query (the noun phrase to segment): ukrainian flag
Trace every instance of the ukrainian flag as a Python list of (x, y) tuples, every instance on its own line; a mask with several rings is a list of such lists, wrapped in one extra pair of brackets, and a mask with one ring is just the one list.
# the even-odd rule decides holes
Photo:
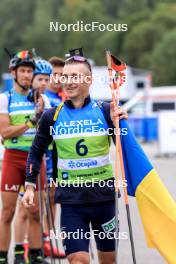
[(156, 248), (164, 258), (169, 264), (176, 264), (176, 204), (159, 177), (157, 173), (150, 162), (140, 146), (137, 142), (130, 129), (126, 120), (120, 120), (120, 128), (127, 128), (127, 135), (121, 136), (121, 141), (127, 184), (128, 182), (128, 194), (136, 197), (137, 202), (143, 225), (148, 246), (152, 248)]

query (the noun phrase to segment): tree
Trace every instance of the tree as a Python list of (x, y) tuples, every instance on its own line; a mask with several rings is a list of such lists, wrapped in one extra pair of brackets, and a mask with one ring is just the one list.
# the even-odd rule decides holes
[(42, 57), (47, 59), (49, 56), (53, 55), (53, 48), (55, 48), (56, 55), (61, 44), (61, 42), (59, 38), (57, 38), (57, 33), (53, 34), (50, 30), (50, 22), (56, 19), (53, 16), (53, 7), (50, 1), (51, 0), (37, 0), (36, 3), (36, 7), (35, 9), (33, 21), (27, 26), (26, 30), (26, 34), (23, 35), (23, 40), (24, 46), (28, 48), (29, 49), (35, 48), (38, 55)]
[(35, 1), (26, 0), (25, 2), (22, 0), (13, 0), (15, 1), (7, 0), (1, 0), (0, 3), (0, 29), (1, 33), (0, 34), (1, 38), (0, 47), (0, 64), (1, 72), (6, 71), (7, 71), (8, 64), (9, 60), (8, 56), (5, 54), (4, 49), (5, 47), (9, 49), (10, 51), (15, 52), (22, 48), (24, 48), (23, 44), (22, 37), (25, 33), (26, 27), (32, 20), (33, 15), (33, 11), (35, 8)]
[[(108, 16), (104, 7), (99, 1), (92, 1), (94, 0), (88, 2), (83, 0), (76, 4), (67, 6), (63, 6), (58, 13), (59, 21), (65, 24), (75, 23), (78, 21), (83, 22), (83, 24), (90, 23), (97, 21), (105, 24), (109, 23), (114, 20)], [(102, 62), (101, 58), (98, 56), (98, 52), (102, 52), (97, 50), (97, 42), (105, 32), (97, 31), (91, 32), (83, 30), (78, 32), (73, 31), (67, 32), (58, 32), (59, 37), (62, 41), (61, 53), (66, 53), (70, 48), (79, 47), (83, 47), (86, 57), (92, 57), (98, 63)], [(69, 15), (72, 14), (72, 16)]]
[[(143, 19), (141, 19), (142, 15), (140, 14), (138, 15), (134, 14), (129, 18), (132, 22), (131, 27), (129, 25), (129, 31), (125, 36), (123, 44), (123, 54), (129, 64), (135, 67), (151, 69), (151, 64), (152, 62), (151, 55), (153, 51), (156, 47), (163, 39), (165, 35), (175, 27), (176, 23), (175, 10), (176, 12), (176, 5), (171, 5), (161, 4), (156, 6), (156, 8), (154, 12), (143, 13)], [(145, 15), (147, 18), (146, 20)]]
[(171, 85), (176, 84), (176, 51), (175, 47), (176, 39), (176, 29), (173, 29), (173, 30), (164, 35), (162, 42), (159, 42), (156, 46), (152, 54), (151, 55), (151, 67), (153, 71), (154, 81), (156, 85)]
[[(123, 48), (123, 53), (126, 58), (127, 62), (132, 66), (137, 67), (143, 67), (141, 68), (149, 67), (148, 63), (148, 59), (146, 58), (147, 54), (150, 58), (150, 55), (156, 43), (161, 40), (162, 37), (165, 32), (163, 27), (152, 23), (150, 22), (145, 22), (145, 21), (138, 24), (126, 35)], [(142, 58), (145, 57), (145, 60)]]
[[(72, 0), (37, 0), (33, 1), (29, 0), (0, 0), (0, 29), (1, 33), (0, 52), (0, 73), (7, 71), (7, 67), (9, 59), (3, 50), (5, 46), (11, 51), (16, 52), (22, 49), (27, 49), (36, 48), (37, 54), (46, 59), (51, 56), (56, 55), (63, 57), (66, 52), (71, 48), (83, 47), (84, 52), (86, 56), (93, 59), (99, 65), (105, 65), (104, 49), (108, 48), (116, 55), (120, 57), (132, 66), (142, 68), (153, 69), (157, 74), (155, 80), (157, 84), (176, 82), (171, 73), (176, 70), (175, 65), (172, 61), (169, 67), (173, 66), (173, 71), (170, 69), (170, 74), (166, 77), (158, 71), (156, 62), (163, 59), (163, 55), (158, 52), (167, 53), (165, 42), (171, 49), (175, 49), (170, 41), (171, 35), (174, 40), (174, 33), (172, 33), (176, 25), (176, 7), (175, 0), (111, 0)], [(66, 24), (75, 23), (83, 21), (83, 24), (90, 23), (94, 21), (104, 24), (128, 24), (128, 32), (113, 31), (111, 32), (105, 31), (86, 32), (85, 30), (77, 32), (65, 30), (67, 31), (50, 32), (50, 21)], [(170, 56), (170, 61), (174, 58)], [(155, 59), (153, 62), (153, 55)]]

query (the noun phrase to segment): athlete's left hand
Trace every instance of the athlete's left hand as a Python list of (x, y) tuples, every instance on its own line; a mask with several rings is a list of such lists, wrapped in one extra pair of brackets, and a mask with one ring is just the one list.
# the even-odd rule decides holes
[(127, 112), (123, 110), (120, 106), (118, 106), (112, 102), (110, 104), (110, 112), (111, 120), (113, 121), (114, 127), (115, 125), (116, 118), (119, 118), (119, 120), (124, 119), (128, 119), (128, 115)]

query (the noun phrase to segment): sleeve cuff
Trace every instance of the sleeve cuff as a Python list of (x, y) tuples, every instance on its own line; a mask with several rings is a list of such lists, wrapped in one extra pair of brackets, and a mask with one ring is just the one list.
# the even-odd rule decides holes
[(27, 182), (26, 180), (25, 185), (25, 190), (27, 186), (33, 186), (35, 190), (36, 188), (36, 184), (35, 183)]

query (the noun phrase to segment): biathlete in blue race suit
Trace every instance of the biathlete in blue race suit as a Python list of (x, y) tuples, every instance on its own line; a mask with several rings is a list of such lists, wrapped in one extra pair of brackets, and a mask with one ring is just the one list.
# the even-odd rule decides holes
[[(71, 56), (66, 62), (63, 70), (64, 84), (64, 91), (69, 99), (64, 102), (58, 109), (54, 108), (44, 113), (40, 121), (39, 128), (32, 146), (28, 159), (26, 185), (26, 191), (22, 201), (27, 208), (33, 206), (34, 186), (40, 166), (40, 162), (43, 155), (47, 150), (48, 145), (54, 140), (56, 146), (58, 158), (57, 161), (58, 179), (57, 177), (58, 186), (56, 193), (56, 201), (61, 203), (61, 229), (66, 235), (63, 241), (64, 247), (69, 263), (90, 263), (89, 251), (90, 233), (90, 225), (91, 223), (96, 243), (100, 263), (110, 264), (115, 263), (115, 241), (114, 232), (118, 225), (115, 218), (115, 202), (114, 179), (111, 162), (109, 157), (110, 145), (110, 136), (107, 131), (114, 131), (114, 117), (127, 118), (126, 112), (124, 113), (111, 103), (97, 102), (91, 99), (89, 95), (89, 90), (92, 80), (92, 73), (90, 64), (83, 56)], [(50, 127), (53, 128), (51, 133)], [(75, 239), (75, 235), (79, 236)], [(79, 78), (83, 76), (86, 78)]]

